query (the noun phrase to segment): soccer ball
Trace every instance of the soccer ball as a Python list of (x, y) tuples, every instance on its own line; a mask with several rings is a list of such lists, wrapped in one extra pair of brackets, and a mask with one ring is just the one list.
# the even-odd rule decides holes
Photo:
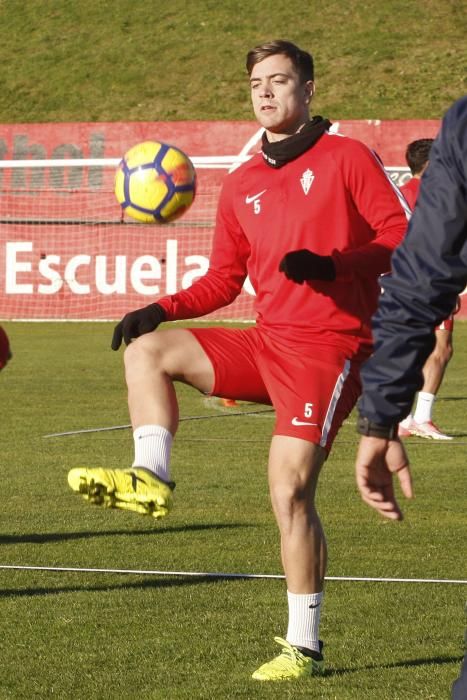
[(135, 145), (125, 154), (118, 167), (115, 178), (115, 195), (122, 208), (131, 218), (144, 223), (168, 223), (180, 217), (193, 203), (196, 190), (196, 173), (191, 160), (177, 147), (157, 141), (147, 141)]

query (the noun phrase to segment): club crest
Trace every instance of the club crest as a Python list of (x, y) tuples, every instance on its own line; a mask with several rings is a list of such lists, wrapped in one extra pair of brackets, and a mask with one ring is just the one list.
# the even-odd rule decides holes
[(309, 169), (308, 169), (304, 171), (300, 180), (305, 195), (307, 195), (313, 182), (315, 176), (314, 176), (313, 172)]

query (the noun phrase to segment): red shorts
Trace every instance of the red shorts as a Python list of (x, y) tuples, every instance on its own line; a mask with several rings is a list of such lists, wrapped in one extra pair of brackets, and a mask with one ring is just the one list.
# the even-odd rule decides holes
[(211, 328), (190, 329), (207, 354), (214, 368), (215, 381), (212, 395), (273, 405), (276, 413), (274, 434), (300, 438), (322, 446), (329, 452), (333, 441), (340, 427), (355, 405), (361, 390), (359, 374), (360, 364), (349, 359), (341, 349), (324, 345), (307, 343), (306, 347), (286, 345), (270, 337), (256, 327), (245, 329)]

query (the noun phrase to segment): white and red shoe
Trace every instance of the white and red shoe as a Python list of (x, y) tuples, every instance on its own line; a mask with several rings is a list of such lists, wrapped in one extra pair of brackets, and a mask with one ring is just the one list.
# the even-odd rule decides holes
[(404, 420), (399, 423), (398, 430), (398, 437), (409, 437), (412, 435), (411, 428), (412, 424), (414, 423), (412, 414), (409, 414)]
[(409, 437), (413, 434), (412, 433), (409, 428), (399, 423), (398, 430), (398, 436), (401, 437)]
[(420, 437), (429, 439), (440, 440), (452, 440), (452, 437), (440, 431), (438, 427), (430, 420), (422, 423), (418, 423), (413, 420), (410, 425), (409, 429), (411, 434)]
[(428, 439), (443, 440), (452, 440), (453, 438), (441, 432), (439, 429), (431, 420), (421, 423), (416, 422), (410, 414), (408, 417), (399, 423), (398, 430), (398, 437), (405, 437), (416, 436)]

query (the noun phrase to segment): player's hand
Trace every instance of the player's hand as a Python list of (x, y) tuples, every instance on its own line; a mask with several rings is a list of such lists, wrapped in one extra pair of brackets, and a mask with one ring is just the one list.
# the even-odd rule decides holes
[(306, 249), (292, 251), (286, 254), (282, 259), (279, 265), (279, 271), (283, 272), (287, 278), (299, 284), (303, 284), (304, 281), (312, 280), (331, 281), (335, 280), (336, 274), (335, 265), (331, 256), (326, 256), (318, 255)]
[(153, 303), (149, 305), (126, 314), (122, 320), (118, 323), (114, 330), (111, 345), (112, 350), (117, 351), (120, 347), (123, 339), (126, 345), (130, 344), (132, 340), (142, 335), (150, 332), (156, 329), (160, 323), (166, 320), (166, 315), (164, 310), (158, 303)]
[(358, 488), (363, 501), (376, 510), (384, 517), (395, 520), (401, 520), (403, 516), (395, 496), (393, 482), (393, 473), (397, 474), (403, 495), (409, 499), (413, 498), (412, 481), (408, 457), (404, 447), (399, 439), (391, 440), (372, 437), (362, 437), (359, 445), (356, 462), (356, 479)]

